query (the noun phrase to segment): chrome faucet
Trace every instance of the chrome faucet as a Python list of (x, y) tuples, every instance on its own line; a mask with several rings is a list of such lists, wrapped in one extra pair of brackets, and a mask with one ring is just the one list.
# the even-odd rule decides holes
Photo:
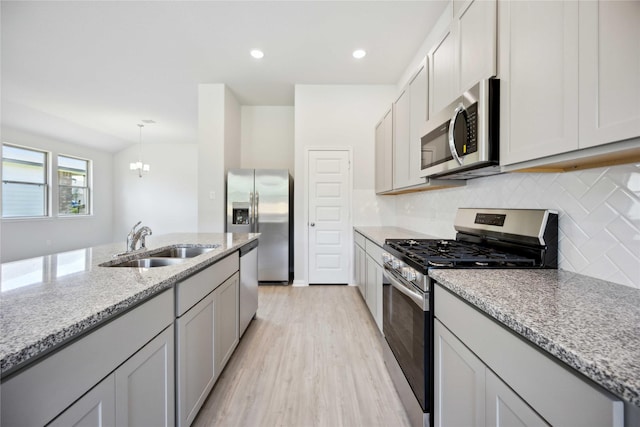
[[(141, 220), (135, 224), (127, 236), (127, 252), (133, 252), (133, 251), (146, 249), (146, 236), (152, 235), (152, 231), (148, 226), (144, 226), (137, 230), (135, 229), (141, 224)], [(140, 242), (140, 248), (136, 249), (138, 242)]]

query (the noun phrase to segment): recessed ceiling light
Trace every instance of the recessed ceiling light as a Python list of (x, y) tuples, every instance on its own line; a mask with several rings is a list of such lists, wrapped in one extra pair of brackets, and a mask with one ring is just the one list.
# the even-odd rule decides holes
[(264, 53), (260, 50), (256, 49), (250, 51), (250, 53), (253, 58), (260, 59), (264, 57)]
[(361, 49), (357, 49), (359, 50), (355, 50), (352, 55), (353, 55), (354, 58), (359, 59), (364, 58), (362, 57), (366, 56), (366, 51)]

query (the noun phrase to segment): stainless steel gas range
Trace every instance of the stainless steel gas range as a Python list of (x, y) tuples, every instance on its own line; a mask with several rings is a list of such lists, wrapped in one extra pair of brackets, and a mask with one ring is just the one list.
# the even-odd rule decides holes
[(413, 240), (387, 239), (384, 248), (383, 260), (386, 280), (383, 289), (383, 332), (388, 345), (385, 349), (385, 362), (413, 425), (418, 426), (433, 426), (433, 321), (433, 284), (428, 275), (430, 268), (473, 268), (477, 269), (498, 268), (557, 268), (558, 240), (558, 215), (554, 211), (537, 209), (478, 209), (462, 208), (457, 211), (454, 227), (457, 232), (456, 240), (432, 239), (419, 239)]

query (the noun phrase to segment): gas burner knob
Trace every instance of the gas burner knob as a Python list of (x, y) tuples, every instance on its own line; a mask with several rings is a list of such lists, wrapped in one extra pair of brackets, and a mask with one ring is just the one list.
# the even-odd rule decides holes
[(413, 268), (409, 267), (405, 267), (402, 271), (402, 274), (405, 279), (409, 281), (415, 281), (417, 276), (416, 272)]
[(382, 255), (383, 263), (385, 263), (386, 264), (391, 262), (392, 258), (392, 256), (388, 253), (384, 252)]
[(401, 269), (404, 265), (405, 264), (401, 261), (397, 259), (393, 258), (392, 261), (392, 268), (397, 270)]

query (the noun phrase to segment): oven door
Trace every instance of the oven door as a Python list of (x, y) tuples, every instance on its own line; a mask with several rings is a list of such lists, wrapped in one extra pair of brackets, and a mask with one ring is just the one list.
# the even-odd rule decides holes
[(430, 362), (431, 358), (431, 342), (429, 302), (429, 293), (425, 293), (399, 277), (391, 270), (385, 267), (385, 276), (389, 281), (383, 285), (383, 331), (385, 338), (403, 373), (424, 412), (430, 413), (432, 399), (429, 392), (431, 376)]

